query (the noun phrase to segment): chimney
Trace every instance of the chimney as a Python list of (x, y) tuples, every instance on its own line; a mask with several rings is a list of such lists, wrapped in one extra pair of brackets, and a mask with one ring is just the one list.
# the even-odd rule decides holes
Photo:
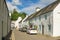
[(41, 10), (40, 9), (38, 6), (36, 9), (37, 12)]

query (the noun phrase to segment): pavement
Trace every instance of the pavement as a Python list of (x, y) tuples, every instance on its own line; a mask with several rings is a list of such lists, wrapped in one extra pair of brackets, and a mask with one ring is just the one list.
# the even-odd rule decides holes
[(25, 32), (17, 31), (19, 30), (14, 30), (12, 34), (13, 34), (12, 38), (14, 39), (12, 40), (60, 40), (60, 39), (56, 39), (56, 38), (44, 35), (39, 34), (35, 35), (30, 35)]

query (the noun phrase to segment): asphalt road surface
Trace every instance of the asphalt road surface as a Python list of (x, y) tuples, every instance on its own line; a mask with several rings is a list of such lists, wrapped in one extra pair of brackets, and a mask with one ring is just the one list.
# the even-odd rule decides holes
[(58, 40), (52, 37), (46, 36), (45, 34), (45, 36), (40, 34), (34, 35), (30, 35), (25, 32), (17, 31), (19, 30), (14, 30), (14, 34), (15, 40)]

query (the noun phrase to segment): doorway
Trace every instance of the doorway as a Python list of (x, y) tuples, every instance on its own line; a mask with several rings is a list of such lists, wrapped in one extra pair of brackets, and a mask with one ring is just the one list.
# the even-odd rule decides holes
[(42, 33), (44, 36), (44, 25), (42, 25)]

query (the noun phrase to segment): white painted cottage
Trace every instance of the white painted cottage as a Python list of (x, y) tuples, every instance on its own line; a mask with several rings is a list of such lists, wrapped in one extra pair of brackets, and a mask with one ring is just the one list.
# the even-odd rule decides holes
[(20, 17), (19, 16), (15, 23), (15, 26), (18, 30), (20, 26), (19, 27), (19, 22), (23, 19)]
[(39, 11), (29, 16), (27, 20), (28, 22), (28, 20), (32, 23), (36, 24), (38, 27), (37, 31), (38, 29), (38, 33), (45, 35), (49, 35), (54, 37), (59, 36), (60, 36), (60, 0), (58, 0), (45, 7)]

